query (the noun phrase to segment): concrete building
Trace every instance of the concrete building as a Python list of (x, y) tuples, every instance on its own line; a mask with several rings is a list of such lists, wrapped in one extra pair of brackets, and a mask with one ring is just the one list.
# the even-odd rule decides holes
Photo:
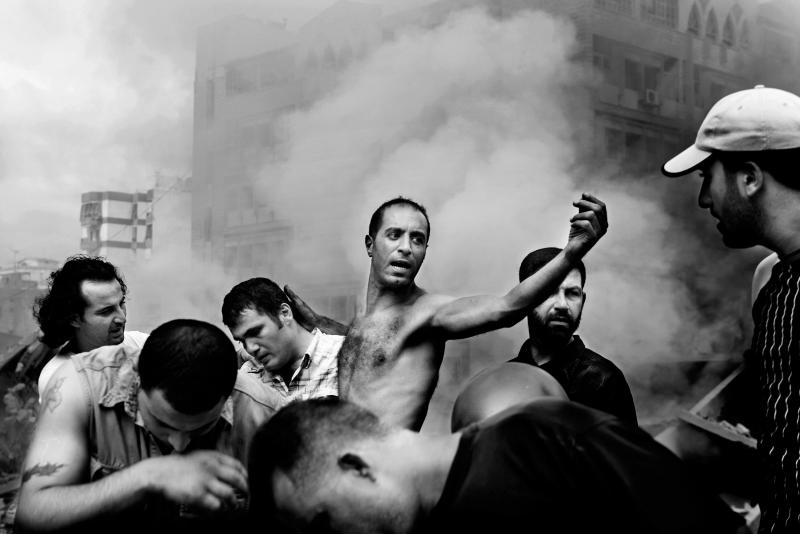
[(38, 329), (32, 311), (35, 300), (47, 289), (49, 274), (59, 267), (59, 261), (43, 258), (22, 258), (12, 266), (0, 269), (0, 334), (9, 334), (20, 338), (30, 334)]
[[(355, 279), (340, 251), (335, 250), (337, 221), (316, 221), (314, 225), (292, 224), (275, 216), (275, 207), (262, 189), (255, 186), (264, 166), (284, 160), (289, 139), (279, 120), (283, 114), (310, 104), (328, 89), (339, 72), (382, 40), (381, 11), (377, 6), (341, 1), (295, 32), (288, 32), (283, 25), (242, 18), (231, 18), (202, 29), (198, 37), (195, 89), (192, 218), (192, 250), (198, 259), (223, 265), (225, 272), (237, 279), (260, 275), (301, 285), (322, 311), (344, 320), (353, 316), (358, 292), (364, 281)], [(332, 265), (326, 281), (303, 275), (301, 266), (317, 262), (318, 258), (293, 258), (291, 266), (285, 259), (292, 241), (306, 242)], [(325, 210), (321, 204), (346, 203), (347, 197), (326, 191), (308, 194), (308, 210)]]
[(113, 191), (89, 192), (82, 194), (80, 218), (81, 224), (81, 240), (80, 247), (82, 252), (90, 255), (101, 256), (120, 266), (133, 264), (140, 258), (149, 256), (152, 244), (152, 222), (150, 216), (153, 200), (153, 190), (143, 193), (128, 193)]
[(81, 222), (81, 252), (92, 255), (103, 256), (119, 267), (134, 266), (139, 262), (152, 258), (154, 248), (169, 253), (189, 255), (190, 245), (190, 221), (188, 216), (190, 201), (191, 178), (172, 178), (157, 176), (153, 188), (143, 192), (131, 193), (112, 191), (83, 193), (80, 218)]

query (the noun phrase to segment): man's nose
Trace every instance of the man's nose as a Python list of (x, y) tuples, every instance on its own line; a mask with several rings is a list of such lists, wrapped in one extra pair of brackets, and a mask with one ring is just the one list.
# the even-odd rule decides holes
[(175, 432), (171, 432), (168, 437), (168, 441), (170, 445), (174, 451), (180, 453), (186, 450), (191, 440), (190, 434), (183, 432)]
[(410, 237), (408, 235), (404, 235), (399, 239), (398, 250), (405, 253), (410, 253), (411, 249)]
[(565, 293), (560, 291), (556, 294), (555, 303), (555, 307), (559, 309), (564, 309), (568, 308), (568, 306), (567, 301)]
[(257, 346), (255, 342), (249, 340), (245, 340), (244, 345), (245, 349), (249, 354), (253, 356), (256, 354), (257, 350)]

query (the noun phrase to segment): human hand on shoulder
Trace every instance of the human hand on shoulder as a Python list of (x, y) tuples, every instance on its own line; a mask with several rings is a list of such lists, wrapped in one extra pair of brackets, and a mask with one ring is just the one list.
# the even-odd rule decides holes
[(605, 203), (590, 193), (583, 193), (580, 199), (572, 203), (578, 209), (578, 213), (573, 216), (570, 221), (571, 225), (568, 242), (564, 250), (567, 255), (577, 259), (582, 258), (597, 242), (607, 232), (608, 226), (607, 212)]
[(144, 470), (143, 476), (147, 477), (147, 485), (151, 490), (176, 504), (184, 505), (194, 512), (211, 512), (223, 509), (238, 508), (243, 497), (247, 495), (248, 490), (246, 469), (237, 459), (216, 451), (204, 450), (182, 455), (171, 455), (148, 459), (139, 464)]
[(345, 335), (347, 331), (348, 327), (334, 320), (324, 316), (319, 315), (301, 298), (287, 285), (284, 285), (284, 291), (290, 302), (294, 318), (303, 328), (312, 331), (316, 328), (320, 329), (323, 333), (328, 334)]

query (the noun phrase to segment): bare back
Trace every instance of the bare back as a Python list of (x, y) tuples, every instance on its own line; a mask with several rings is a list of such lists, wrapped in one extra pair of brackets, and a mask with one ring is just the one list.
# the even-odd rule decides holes
[(443, 358), (444, 340), (435, 335), (428, 327), (435, 299), (420, 290), (404, 303), (395, 305), (357, 317), (349, 330), (339, 355), (339, 395), (375, 412), (385, 423), (416, 430), (421, 428), (438, 379), (439, 367)]

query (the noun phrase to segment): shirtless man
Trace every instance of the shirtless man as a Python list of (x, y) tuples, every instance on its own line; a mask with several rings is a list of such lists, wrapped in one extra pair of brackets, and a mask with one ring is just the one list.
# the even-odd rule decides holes
[[(424, 260), (430, 234), (430, 225), (425, 209), (414, 201), (400, 197), (385, 202), (373, 213), (365, 240), (367, 253), (371, 260), (365, 311), (351, 324), (339, 355), (339, 397), (353, 401), (378, 414), (386, 424), (417, 430), (421, 428), (435, 387), (447, 340), (465, 338), (515, 324), (525, 317), (529, 309), (549, 296), (553, 285), (563, 279), (607, 231), (606, 205), (591, 194), (584, 194), (573, 204), (579, 211), (572, 217), (568, 242), (562, 251), (544, 267), (502, 296), (485, 295), (457, 298), (429, 293), (415, 284), (415, 278)], [(302, 311), (304, 306), (291, 291), (286, 291)], [(322, 324), (312, 316), (310, 321)]]

